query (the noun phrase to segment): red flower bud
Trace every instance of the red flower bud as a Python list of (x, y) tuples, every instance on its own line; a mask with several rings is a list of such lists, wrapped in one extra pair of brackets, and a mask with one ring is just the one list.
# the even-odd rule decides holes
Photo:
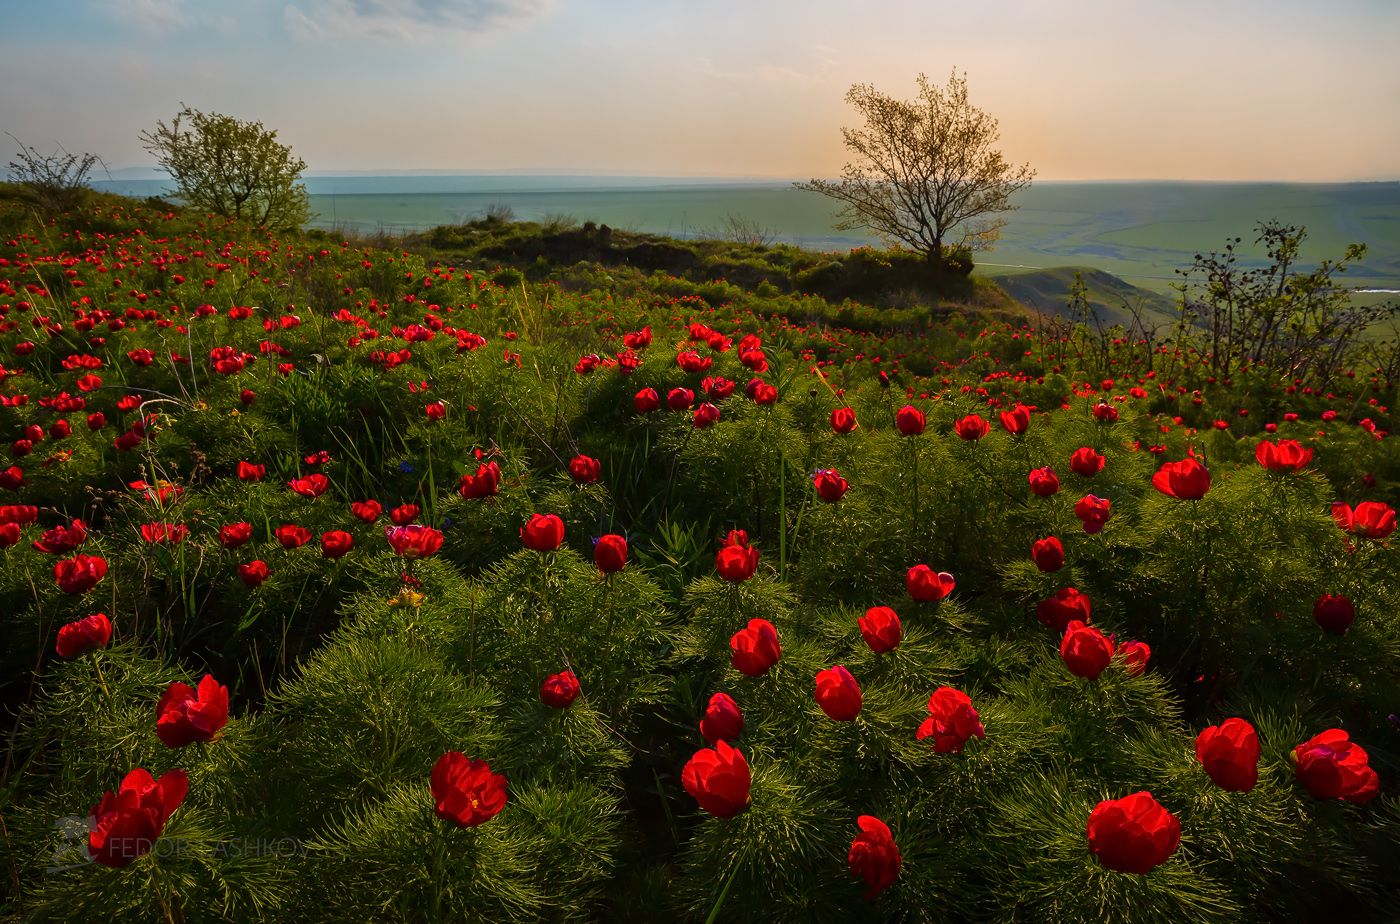
[(527, 548), (542, 552), (555, 551), (562, 543), (565, 531), (564, 521), (558, 516), (553, 514), (542, 515), (537, 513), (520, 529), (520, 536), (523, 543)]
[(771, 623), (761, 618), (750, 619), (746, 628), (735, 633), (730, 642), (732, 666), (740, 672), (752, 677), (762, 676), (780, 660), (781, 649), (776, 631)]
[(594, 547), (594, 553), (595, 565), (602, 574), (611, 574), (623, 570), (627, 564), (628, 548), (627, 540), (623, 536), (616, 534), (607, 534), (598, 538)]
[(1073, 619), (1068, 625), (1060, 645), (1061, 657), (1070, 672), (1086, 679), (1096, 679), (1109, 664), (1114, 652), (1114, 644), (1095, 628)]
[(1064, 547), (1057, 537), (1051, 536), (1037, 541), (1031, 547), (1031, 556), (1038, 569), (1043, 573), (1048, 573), (1056, 571), (1063, 567), (1065, 560)]
[(990, 431), (990, 423), (977, 414), (971, 414), (957, 420), (954, 425), (954, 430), (957, 436), (966, 441), (977, 441), (986, 436)]
[(719, 692), (712, 695), (699, 724), (700, 733), (711, 746), (721, 740), (732, 741), (737, 739), (744, 729), (744, 718), (735, 700), (726, 693)]
[(913, 436), (922, 434), (926, 426), (926, 418), (924, 413), (911, 405), (906, 405), (896, 412), (895, 420), (896, 428), (902, 436)]
[(852, 842), (848, 854), (848, 865), (853, 875), (862, 879), (866, 885), (865, 900), (872, 901), (885, 889), (896, 881), (902, 868), (902, 858), (888, 826), (878, 818), (868, 815), (860, 815), (857, 821), (859, 832)]
[(211, 742), (228, 721), (229, 690), (207, 674), (200, 681), (197, 691), (184, 683), (177, 682), (171, 683), (157, 704), (157, 735), (166, 746), (172, 748), (183, 747), (195, 741)]
[(1070, 460), (1070, 468), (1075, 474), (1088, 478), (1093, 477), (1103, 470), (1106, 463), (1106, 458), (1091, 447), (1081, 447), (1072, 454)]
[(569, 461), (568, 468), (571, 476), (576, 483), (583, 484), (590, 484), (598, 481), (600, 474), (600, 464), (598, 460), (583, 454), (579, 454)]
[(896, 612), (889, 607), (877, 606), (868, 609), (865, 615), (858, 619), (858, 626), (863, 638), (874, 653), (884, 653), (894, 650), (899, 644), (902, 638), (902, 625)]
[(64, 625), (59, 630), (56, 643), (56, 652), (59, 657), (73, 658), (90, 650), (106, 646), (111, 639), (112, 627), (108, 618), (101, 612)]
[(558, 709), (566, 708), (577, 698), (581, 690), (580, 685), (574, 673), (568, 670), (547, 676), (540, 689), (540, 699), (545, 705)]
[(948, 572), (934, 572), (928, 565), (918, 564), (909, 569), (906, 576), (906, 588), (911, 598), (917, 602), (938, 602), (948, 596), (955, 588), (955, 578)]
[(1297, 779), (1315, 799), (1341, 799), (1358, 804), (1369, 802), (1378, 794), (1379, 781), (1375, 770), (1370, 767), (1367, 752), (1350, 740), (1346, 732), (1340, 729), (1330, 729), (1297, 746), (1292, 753)]
[(353, 537), (350, 533), (340, 530), (331, 530), (322, 534), (320, 541), (323, 556), (330, 559), (338, 559), (347, 554), (353, 547)]
[(1351, 600), (1343, 595), (1324, 594), (1315, 601), (1312, 615), (1315, 621), (1324, 631), (1338, 635), (1344, 634), (1355, 619), (1355, 608)]
[(1198, 734), (1195, 744), (1196, 757), (1215, 784), (1226, 791), (1247, 792), (1254, 788), (1258, 775), (1257, 766), (1261, 752), (1257, 731), (1250, 723), (1240, 718), (1231, 718), (1216, 726), (1209, 726)]
[(840, 434), (847, 434), (853, 431), (859, 426), (854, 411), (849, 407), (843, 407), (833, 410), (830, 416), (831, 427), (834, 432)]
[(858, 684), (847, 668), (841, 665), (836, 665), (817, 673), (815, 680), (814, 698), (821, 709), (828, 717), (836, 721), (850, 721), (855, 719), (862, 707), (862, 694)]
[(1090, 849), (1106, 869), (1137, 874), (1146, 874), (1174, 854), (1180, 843), (1181, 832), (1179, 820), (1156, 801), (1149, 792), (1142, 791), (1120, 799), (1100, 801), (1089, 815), (1086, 833)]
[(733, 748), (723, 739), (710, 748), (701, 749), (687, 762), (682, 771), (682, 786), (700, 805), (703, 810), (718, 818), (729, 818), (748, 807), (750, 800), (751, 775), (748, 765), (741, 752)]
[(1211, 482), (1209, 470), (1194, 458), (1188, 458), (1178, 462), (1166, 463), (1154, 476), (1152, 480), (1153, 486), (1160, 492), (1170, 497), (1189, 500), (1199, 500), (1209, 491)]
[(978, 713), (966, 693), (951, 687), (944, 686), (937, 689), (930, 697), (927, 704), (929, 715), (920, 726), (916, 734), (917, 740), (933, 739), (935, 753), (960, 753), (971, 737), (985, 738), (985, 730)]

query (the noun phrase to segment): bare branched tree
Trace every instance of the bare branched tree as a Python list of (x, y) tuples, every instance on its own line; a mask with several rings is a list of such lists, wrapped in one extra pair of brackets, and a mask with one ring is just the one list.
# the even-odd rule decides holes
[(24, 188), (43, 212), (54, 215), (69, 211), (79, 203), (88, 182), (88, 176), (94, 166), (103, 163), (98, 155), (90, 153), (72, 154), (61, 146), (53, 153), (45, 155), (10, 134), (10, 138), (19, 146), (18, 156), (7, 164), (10, 177)]
[(918, 76), (919, 95), (913, 102), (894, 99), (865, 84), (854, 85), (845, 97), (866, 120), (863, 128), (842, 128), (844, 142), (854, 156), (838, 181), (813, 179), (796, 187), (818, 192), (845, 203), (838, 229), (868, 227), (890, 243), (902, 245), (925, 255), (930, 264), (938, 265), (955, 228), (962, 231), (955, 245), (970, 251), (990, 247), (1006, 221), (988, 217), (1011, 209), (1010, 196), (1030, 183), (1035, 171), (1028, 164), (1013, 166), (993, 147), (999, 136), (997, 120), (968, 101), (966, 78), (954, 71), (945, 87), (931, 86), (923, 73)]

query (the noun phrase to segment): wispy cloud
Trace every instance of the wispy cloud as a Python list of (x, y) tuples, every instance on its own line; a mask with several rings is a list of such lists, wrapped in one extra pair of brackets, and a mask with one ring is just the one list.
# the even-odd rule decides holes
[(824, 82), (834, 70), (837, 62), (830, 47), (818, 45), (813, 48), (813, 59), (802, 68), (768, 63), (736, 68), (721, 67), (708, 57), (693, 58), (693, 70), (701, 76), (719, 81), (743, 84), (757, 83), (798, 87), (805, 87)]
[(284, 21), (289, 32), (296, 38), (307, 41), (327, 41), (350, 38), (387, 40), (408, 42), (426, 40), (448, 33), (456, 37), (463, 33), (479, 34), (542, 15), (552, 7), (554, 0), (314, 0), (305, 7), (289, 4), (284, 10)]
[(185, 0), (103, 0), (108, 13), (126, 23), (157, 33), (171, 32), (189, 25), (192, 17)]

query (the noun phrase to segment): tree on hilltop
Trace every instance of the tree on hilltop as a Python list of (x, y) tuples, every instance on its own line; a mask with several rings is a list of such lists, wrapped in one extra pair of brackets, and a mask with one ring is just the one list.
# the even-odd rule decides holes
[(1030, 183), (1035, 173), (1028, 164), (1013, 166), (992, 146), (998, 138), (998, 121), (968, 101), (966, 79), (954, 71), (945, 87), (931, 86), (924, 74), (918, 76), (919, 95), (913, 102), (894, 99), (863, 83), (852, 86), (845, 98), (866, 119), (864, 128), (842, 128), (845, 145), (854, 154), (838, 181), (814, 179), (795, 187), (818, 192), (844, 203), (837, 229), (867, 227), (886, 240), (923, 254), (931, 265), (941, 266), (950, 234), (961, 226), (956, 248), (971, 251), (991, 246), (1006, 221), (982, 218), (1014, 208), (1009, 201), (1012, 194)]
[(276, 141), (277, 131), (265, 129), (261, 122), (239, 120), (229, 116), (195, 110), (182, 103), (182, 109), (168, 125), (158, 121), (154, 131), (141, 132), (143, 145), (178, 184), (178, 195), (193, 206), (225, 217), (241, 219), (274, 229), (302, 226), (310, 217), (309, 199), (305, 187), (297, 183), (307, 164), (292, 155), (290, 147)]

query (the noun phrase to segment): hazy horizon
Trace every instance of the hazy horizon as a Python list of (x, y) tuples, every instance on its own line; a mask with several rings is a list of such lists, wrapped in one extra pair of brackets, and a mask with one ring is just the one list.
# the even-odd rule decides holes
[(1000, 148), (1011, 163), (1030, 162), (1041, 181), (1352, 182), (1400, 179), (1400, 75), (1391, 46), (1400, 29), (1400, 5), (1386, 0), (1239, 0), (1235, 3), (1007, 0), (994, 8), (900, 0), (873, 0), (858, 10), (832, 0), (717, 0), (704, 6), (625, 0), (246, 0), (235, 8), (188, 0), (10, 0), (0, 12), (0, 128), (39, 150), (93, 151), (118, 168), (152, 163), (138, 133), (172, 117), (181, 104), (263, 122), (317, 173), (567, 171), (576, 173), (781, 179), (835, 176), (846, 160), (840, 129), (856, 122), (843, 96), (853, 83), (869, 83), (895, 98), (912, 99), (920, 71), (941, 85), (954, 67), (967, 75), (970, 99), (1000, 121)]

